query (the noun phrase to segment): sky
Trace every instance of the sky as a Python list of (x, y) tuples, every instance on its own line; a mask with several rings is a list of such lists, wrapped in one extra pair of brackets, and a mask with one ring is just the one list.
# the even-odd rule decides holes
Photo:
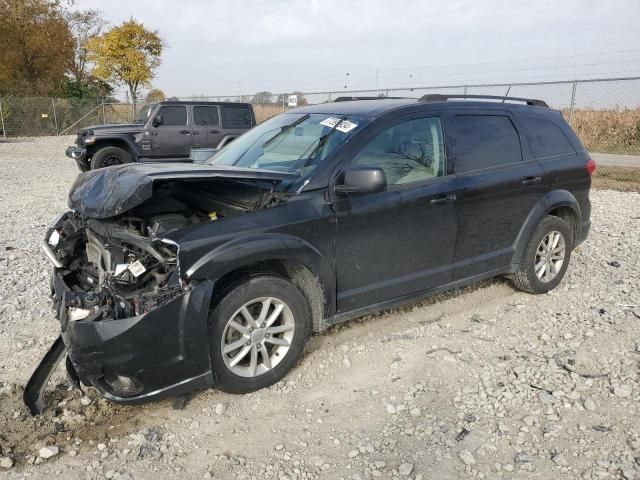
[(99, 8), (114, 26), (131, 17), (160, 32), (166, 46), (152, 86), (162, 89), (169, 96), (223, 96), (252, 94), (258, 91), (283, 92), (300, 91), (311, 92), (484, 83), (493, 83), (632, 76), (640, 76), (640, 0), (432, 0), (428, 1), (352, 0), (76, 0), (77, 9)]

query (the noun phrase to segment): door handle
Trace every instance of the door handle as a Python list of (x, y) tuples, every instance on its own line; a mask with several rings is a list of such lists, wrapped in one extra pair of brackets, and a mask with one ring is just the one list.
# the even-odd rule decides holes
[(194, 135), (198, 135), (201, 133), (197, 130), (196, 130), (191, 133)]
[(521, 183), (524, 185), (529, 185), (540, 184), (542, 181), (542, 177), (538, 176), (529, 176), (524, 178), (523, 178)]
[(179, 132), (180, 134), (189, 135), (190, 133), (190, 131), (188, 130), (180, 130)]
[(217, 134), (220, 132), (217, 130), (210, 130), (209, 133), (213, 134)]
[(434, 205), (439, 205), (449, 203), (455, 201), (457, 197), (456, 196), (455, 194), (447, 194), (449, 195), (445, 195), (439, 196), (430, 200), (430, 203)]

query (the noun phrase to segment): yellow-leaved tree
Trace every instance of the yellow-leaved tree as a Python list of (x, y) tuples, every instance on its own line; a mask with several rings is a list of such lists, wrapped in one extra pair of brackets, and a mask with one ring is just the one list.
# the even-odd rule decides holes
[(93, 73), (96, 77), (124, 85), (128, 88), (133, 104), (134, 114), (135, 116), (136, 101), (139, 89), (150, 84), (156, 69), (160, 64), (160, 58), (163, 48), (163, 43), (157, 31), (150, 30), (132, 18), (120, 25), (114, 27), (103, 34), (88, 40), (87, 47), (90, 61), (93, 65)]

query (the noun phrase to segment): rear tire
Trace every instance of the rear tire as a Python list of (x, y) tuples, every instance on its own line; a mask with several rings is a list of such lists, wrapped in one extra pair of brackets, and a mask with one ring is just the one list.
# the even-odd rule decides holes
[(519, 289), (529, 293), (538, 294), (546, 293), (556, 287), (561, 281), (569, 264), (573, 243), (573, 236), (569, 224), (561, 218), (553, 216), (547, 216), (539, 224), (533, 234), (526, 248), (518, 270), (511, 278), (514, 285)]
[(261, 275), (246, 280), (233, 286), (224, 293), (216, 303), (209, 317), (210, 345), (210, 357), (216, 386), (225, 392), (234, 393), (248, 393), (270, 386), (283, 378), (296, 363), (302, 354), (310, 331), (310, 310), (305, 298), (298, 288), (283, 278), (269, 275)]
[(133, 158), (131, 154), (122, 148), (110, 146), (111, 147), (104, 147), (98, 150), (93, 156), (91, 160), (91, 169), (95, 170), (100, 168), (132, 162)]

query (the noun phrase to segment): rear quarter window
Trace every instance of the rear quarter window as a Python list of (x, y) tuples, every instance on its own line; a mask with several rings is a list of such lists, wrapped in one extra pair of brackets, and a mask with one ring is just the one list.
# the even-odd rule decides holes
[(245, 106), (223, 106), (222, 110), (223, 128), (238, 129), (251, 128), (252, 124), (251, 117), (251, 113), (249, 108)]
[(532, 117), (523, 117), (525, 128), (525, 137), (531, 148), (532, 152), (536, 158), (543, 158), (570, 154), (574, 154), (575, 150), (570, 141), (559, 126), (547, 119)]
[(457, 134), (455, 142), (455, 172), (460, 173), (522, 162), (522, 155), (519, 135), (509, 117), (501, 115), (468, 114), (470, 115), (456, 115)]

